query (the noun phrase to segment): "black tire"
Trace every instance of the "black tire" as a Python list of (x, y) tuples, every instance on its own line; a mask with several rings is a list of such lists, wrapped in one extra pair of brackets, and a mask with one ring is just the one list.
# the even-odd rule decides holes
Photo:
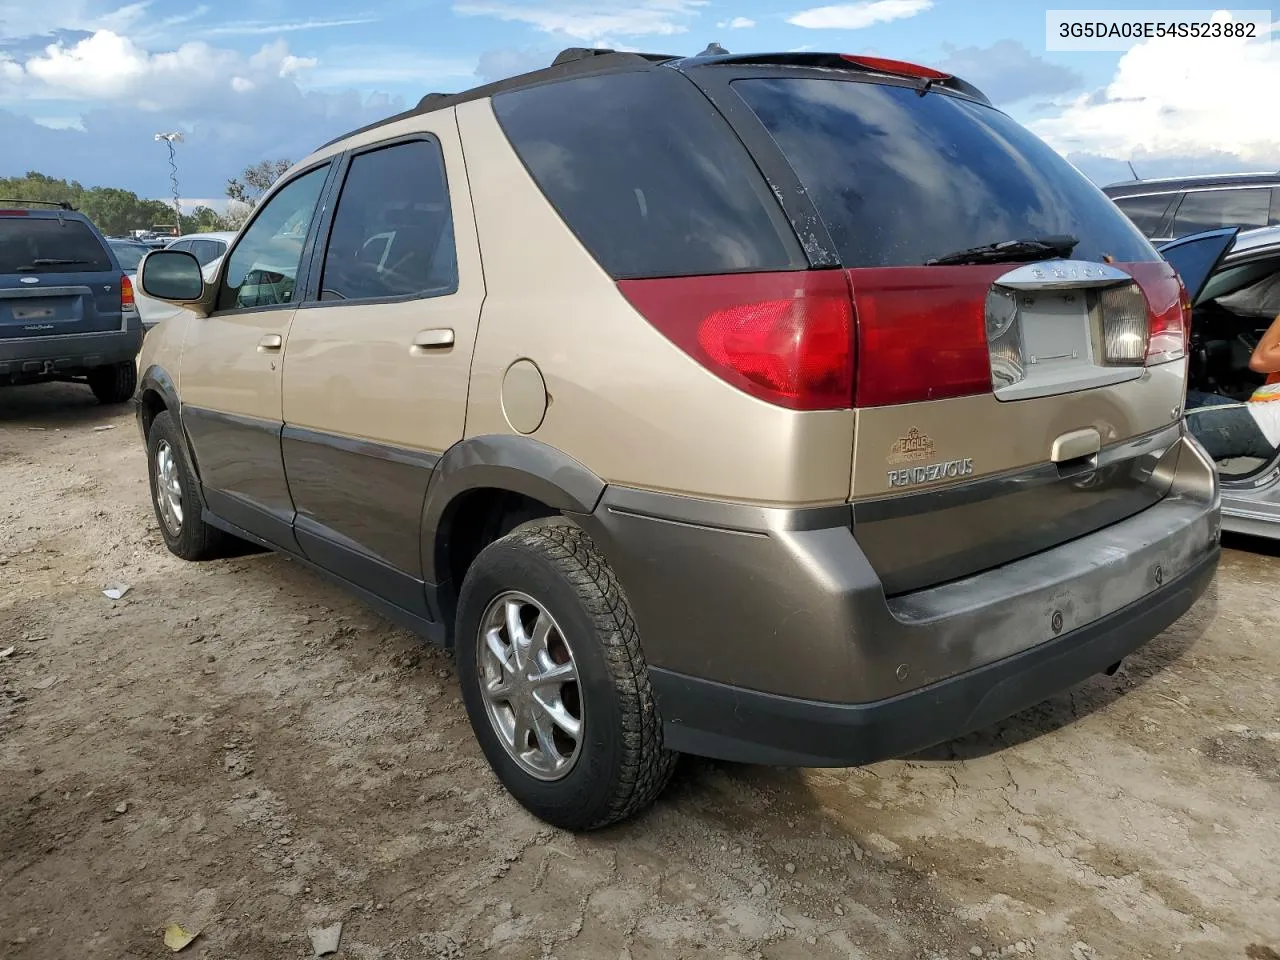
[[(562, 516), (525, 523), (486, 547), (469, 568), (460, 591), (455, 648), (463, 699), (479, 744), (502, 784), (526, 809), (549, 824), (569, 830), (592, 830), (626, 819), (650, 805), (669, 782), (677, 756), (662, 747), (661, 726), (631, 609), (615, 576), (585, 532)], [(583, 734), (573, 766), (560, 780), (542, 781), (524, 770), (508, 752), (488, 716), (478, 657), (481, 620), (493, 600), (508, 591), (518, 591), (537, 601), (558, 624), (572, 650), (583, 717)]]
[(91, 369), (88, 374), (88, 383), (98, 401), (103, 404), (117, 404), (126, 402), (133, 397), (137, 384), (137, 368), (135, 362), (129, 361)]
[[(200, 487), (196, 482), (187, 459), (177, 423), (170, 412), (164, 410), (154, 418), (147, 435), (147, 452), (149, 483), (153, 508), (160, 531), (167, 547), (175, 555), (187, 561), (200, 561), (219, 558), (227, 554), (235, 539), (202, 520), (204, 504)], [(181, 491), (182, 517), (178, 530), (174, 531), (164, 517), (160, 502), (160, 482), (157, 470), (158, 454), (164, 444), (173, 457), (173, 474)]]

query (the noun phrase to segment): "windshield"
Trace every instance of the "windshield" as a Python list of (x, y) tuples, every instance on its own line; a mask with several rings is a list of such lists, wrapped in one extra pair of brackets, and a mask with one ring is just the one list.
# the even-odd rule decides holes
[(130, 243), (110, 243), (123, 271), (132, 273), (137, 271), (143, 256), (151, 249), (141, 245)]
[(1107, 197), (1056, 152), (1016, 122), (993, 108), (939, 92), (921, 96), (913, 89), (876, 83), (796, 77), (739, 79), (731, 85), (764, 124), (809, 193), (847, 267), (919, 265), (937, 257), (991, 243), (1057, 235), (1079, 238), (1073, 257), (1098, 262), (1107, 254), (1119, 262), (1153, 261), (1159, 257), (1140, 232)]
[(113, 269), (108, 251), (90, 228), (80, 220), (67, 218), (14, 216), (0, 218), (0, 274), (40, 274), (106, 272)]

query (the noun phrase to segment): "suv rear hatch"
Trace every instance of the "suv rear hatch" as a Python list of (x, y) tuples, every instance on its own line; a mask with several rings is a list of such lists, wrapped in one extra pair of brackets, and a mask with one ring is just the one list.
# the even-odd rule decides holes
[(132, 303), (132, 288), (122, 291), (122, 274), (105, 244), (85, 221), (74, 215), (21, 210), (0, 210), (0, 339), (18, 339), (112, 331), (123, 327), (122, 303)]
[[(1157, 502), (1169, 489), (1169, 472), (1155, 468), (1177, 436), (1185, 383), (1186, 302), (1175, 274), (1123, 214), (1064, 159), (962, 82), (910, 64), (816, 56), (794, 67), (733, 57), (686, 70), (737, 129), (785, 206), (812, 262), (839, 265), (847, 279), (854, 303), (855, 431), (850, 493), (858, 540), (891, 596), (989, 569), (1110, 525)], [(1041, 237), (1047, 250), (1028, 244), (989, 252), (974, 247)]]

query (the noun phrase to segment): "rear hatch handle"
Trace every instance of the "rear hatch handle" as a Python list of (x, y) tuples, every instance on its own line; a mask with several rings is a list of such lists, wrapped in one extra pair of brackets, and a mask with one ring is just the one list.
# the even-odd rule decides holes
[(1096, 469), (1098, 457), (1101, 446), (1101, 436), (1096, 428), (1089, 427), (1067, 432), (1053, 440), (1050, 459), (1057, 465), (1060, 476), (1070, 476)]

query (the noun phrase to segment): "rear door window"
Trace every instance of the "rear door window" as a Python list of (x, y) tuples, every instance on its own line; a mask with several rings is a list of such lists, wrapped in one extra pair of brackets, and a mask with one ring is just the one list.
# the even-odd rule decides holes
[(1270, 187), (1193, 191), (1186, 194), (1176, 213), (1174, 225), (1175, 236), (1181, 236), (1224, 227), (1240, 226), (1245, 228), (1267, 226), (1271, 196)]
[(0, 274), (59, 274), (110, 271), (114, 269), (110, 255), (103, 242), (83, 221), (70, 218), (10, 216), (0, 218)]
[(1106, 196), (1045, 143), (996, 109), (940, 92), (922, 95), (907, 87), (846, 80), (793, 77), (764, 77), (735, 80), (731, 85), (766, 127), (811, 197), (846, 267), (921, 265), (927, 260), (971, 247), (1008, 240), (1066, 234), (1079, 238), (1074, 257), (1098, 261), (1106, 254), (1121, 262), (1150, 261), (1158, 256), (1137, 228)]
[(443, 155), (435, 140), (416, 140), (360, 154), (352, 159), (336, 208), (324, 262), (321, 284), (321, 300), (357, 300), (443, 296), (458, 290), (455, 244)]
[(792, 269), (806, 265), (797, 242), (755, 165), (723, 119), (686, 79), (667, 69), (583, 78), (500, 94), (492, 101), (500, 124), (539, 187), (569, 227), (603, 267), (616, 279)]
[(1164, 220), (1171, 202), (1176, 194), (1167, 193), (1117, 198), (1115, 203), (1135, 224), (1147, 237), (1155, 237)]

